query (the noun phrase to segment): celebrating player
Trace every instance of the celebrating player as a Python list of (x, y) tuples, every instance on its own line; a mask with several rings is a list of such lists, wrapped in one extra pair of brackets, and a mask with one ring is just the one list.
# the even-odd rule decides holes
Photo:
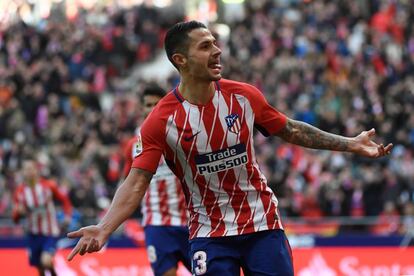
[(22, 217), (26, 217), (28, 222), (27, 228), (28, 238), (29, 260), (31, 266), (35, 266), (38, 269), (39, 275), (45, 275), (46, 271), (49, 271), (51, 275), (56, 275), (53, 264), (53, 257), (56, 250), (56, 245), (57, 239), (60, 234), (60, 228), (57, 220), (54, 199), (59, 200), (63, 205), (63, 210), (65, 214), (64, 225), (68, 226), (71, 219), (72, 206), (68, 198), (58, 190), (57, 185), (54, 181), (40, 178), (36, 161), (28, 159), (23, 162), (23, 173), (24, 181), (19, 185), (14, 194), (13, 219), (17, 224)]
[(310, 148), (349, 152), (368, 157), (380, 157), (390, 153), (392, 145), (379, 145), (371, 140), (375, 133), (373, 129), (350, 138), (328, 133), (307, 124), (288, 118), (269, 105), (261, 92), (256, 88), (248, 84), (222, 79), (220, 57), (221, 51), (215, 38), (203, 23), (195, 21), (177, 23), (166, 33), (165, 48), (169, 59), (180, 73), (181, 81), (177, 88), (162, 99), (145, 121), (141, 129), (142, 150), (134, 160), (131, 172), (117, 191), (109, 211), (98, 225), (86, 227), (70, 234), (69, 237), (80, 237), (79, 241), (68, 257), (69, 261), (76, 255), (99, 250), (107, 240), (109, 235), (131, 214), (141, 200), (158, 165), (161, 155), (182, 183), (190, 213), (190, 256), (192, 260), (192, 271), (194, 275), (239, 275), (241, 267), (246, 275), (294, 275), (290, 250), (278, 213), (277, 200), (259, 169), (253, 146), (253, 128), (257, 129), (265, 135), (275, 135), (287, 142)]
[[(143, 221), (148, 257), (155, 275), (176, 275), (177, 265), (180, 260), (190, 271), (189, 246), (188, 240), (189, 234), (187, 224), (187, 215), (184, 196), (180, 182), (162, 159), (145, 195), (142, 204)], [(164, 90), (159, 87), (152, 86), (145, 89), (142, 95), (141, 101), (145, 118), (165, 94)], [(142, 151), (142, 145), (140, 135), (130, 139), (126, 145), (124, 155), (126, 159), (124, 167), (124, 175), (128, 175), (134, 158)]]

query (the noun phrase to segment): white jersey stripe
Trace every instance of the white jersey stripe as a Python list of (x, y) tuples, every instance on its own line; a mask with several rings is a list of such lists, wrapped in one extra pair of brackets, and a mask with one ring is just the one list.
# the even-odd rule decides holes
[[(34, 234), (38, 234), (39, 232), (38, 223), (38, 216), (37, 212), (31, 212), (29, 215), (29, 223), (28, 228), (29, 226), (29, 231)], [(36, 208), (35, 203), (35, 201), (33, 197), (33, 194), (30, 187), (25, 187), (24, 192), (28, 208), (31, 209), (32, 209)]]
[(149, 199), (150, 206), (152, 206), (152, 215), (151, 224), (156, 225), (157, 225), (161, 224), (162, 220), (162, 218), (160, 212), (160, 208), (159, 201), (160, 201), (159, 197), (153, 195), (158, 193), (157, 188), (158, 190), (158, 186), (156, 185), (151, 185), (150, 183), (149, 192), (150, 190)]
[[(240, 205), (242, 206), (246, 204), (252, 214), (254, 213), (256, 206), (249, 201), (249, 193), (252, 189), (251, 185), (249, 180), (250, 178), (247, 173), (247, 169), (245, 165), (234, 168), (234, 172), (237, 178), (234, 187), (238, 183), (238, 187), (243, 194)], [(236, 120), (239, 129), (241, 129), (241, 125), (243, 122), (248, 126), (247, 122), (250, 120), (246, 120), (246, 112), (244, 102), (245, 98), (236, 94), (231, 97), (232, 110), (231, 114), (236, 112), (239, 116), (239, 120)], [(240, 143), (241, 134), (240, 132), (236, 134), (229, 132), (229, 136), (237, 137), (236, 141), (228, 141), (232, 144), (236, 143)], [(242, 215), (244, 211), (242, 208), (240, 208), (233, 222), (234, 223), (238, 222), (240, 215)], [(239, 233), (243, 233), (246, 227), (251, 223), (251, 218), (245, 221), (243, 226)], [(246, 138), (249, 140), (252, 134), (252, 128), (249, 127), (247, 134), (243, 134), (248, 137)], [(236, 99), (236, 103), (232, 103), (234, 99)], [(239, 110), (241, 108), (241, 114), (238, 114)], [(241, 225), (237, 225), (238, 229)], [(245, 149), (248, 150), (248, 148)]]
[[(201, 114), (197, 106), (193, 106), (187, 102), (186, 104), (189, 108), (188, 121), (191, 128), (193, 134), (199, 133), (193, 140), (193, 145), (188, 156), (192, 156), (192, 151), (194, 144), (198, 153), (202, 152), (205, 149), (209, 150), (207, 143), (208, 138), (207, 133), (202, 120), (204, 110), (203, 106)], [(200, 215), (198, 218), (200, 227), (198, 230), (199, 235), (206, 236), (211, 230), (211, 220), (207, 217), (209, 217), (207, 209), (206, 209), (204, 200), (209, 190), (209, 183), (211, 182), (206, 181), (206, 187), (204, 187), (204, 192), (201, 198), (200, 205), (198, 210)], [(196, 173), (197, 177), (198, 177), (198, 172)]]
[[(262, 221), (265, 219), (265, 216), (260, 216), (255, 219), (255, 213), (264, 214), (264, 208), (263, 203), (260, 199), (257, 193), (253, 193), (250, 197), (248, 194), (248, 202), (250, 207), (253, 211), (249, 220), (249, 221), (253, 220), (254, 224), (255, 230), (258, 231), (263, 223), (266, 224), (266, 220)], [(240, 95), (235, 95), (238, 102), (243, 109), (244, 113), (244, 118), (250, 118), (254, 118), (254, 113), (249, 101), (244, 97)], [(250, 156), (255, 159), (255, 154), (254, 150), (253, 139), (251, 139), (253, 134), (254, 120), (246, 120), (246, 122), (252, 122), (246, 124), (249, 130), (250, 134), (248, 138), (248, 143), (250, 143), (251, 151)], [(253, 175), (254, 171), (252, 171), (248, 181), (247, 186), (240, 185), (242, 190), (252, 190), (256, 191), (255, 187), (252, 186), (250, 180)], [(260, 172), (259, 168), (255, 166), (257, 165), (256, 160), (253, 160), (253, 166)], [(257, 196), (254, 195), (257, 194)]]
[[(179, 206), (179, 195), (177, 195), (177, 190), (175, 177), (167, 179), (167, 183), (168, 195), (169, 195), (168, 200), (169, 211), (171, 218), (171, 225), (182, 225), (181, 218), (181, 216)], [(174, 195), (176, 196), (171, 196)]]
[[(198, 213), (201, 206), (201, 201), (200, 192), (195, 182), (194, 183), (193, 173), (190, 166), (188, 166), (188, 161), (180, 143), (179, 142), (178, 132), (176, 122), (175, 123), (176, 116), (168, 118), (168, 124), (170, 127), (168, 131), (167, 144), (172, 151), (175, 152), (175, 162), (178, 162), (183, 170), (183, 177), (182, 181), (187, 185), (190, 194), (189, 199), (189, 206), (190, 210), (193, 209), (192, 211)], [(188, 117), (188, 106), (186, 110), (186, 122)], [(205, 223), (209, 223), (209, 219)], [(191, 219), (195, 219), (192, 216)], [(197, 231), (194, 232), (197, 233)]]
[[(216, 125), (217, 119), (218, 113), (219, 115), (218, 98), (221, 96), (219, 92), (217, 90), (212, 100), (212, 102), (215, 108), (214, 114), (213, 121), (210, 133), (206, 144), (206, 148), (203, 150), (207, 151), (207, 148), (210, 144), (211, 140), (213, 136), (214, 130)], [(224, 140), (224, 136), (222, 142), (223, 145)], [(220, 120), (219, 121), (220, 123)]]
[[(229, 203), (231, 199), (230, 198), (228, 192), (223, 189), (223, 182), (227, 175), (229, 171), (225, 171), (223, 178), (220, 180), (217, 173), (211, 174), (212, 179), (213, 183), (218, 183), (219, 185), (216, 190), (216, 194), (220, 195), (216, 199), (214, 205), (219, 205), (222, 215), (217, 226), (221, 225), (221, 223), (225, 223), (225, 231), (228, 232), (233, 230), (228, 223), (224, 222), (224, 218), (231, 219), (235, 217), (234, 210)], [(217, 117), (214, 119), (218, 120), (224, 133), (220, 148), (222, 148), (227, 141), (228, 143), (228, 131), (227, 126), (224, 122), (224, 118), (228, 115), (228, 106), (221, 92), (217, 91), (215, 95), (213, 103), (219, 115), (217, 119)], [(215, 232), (217, 229), (216, 227), (210, 234)], [(212, 151), (210, 145), (208, 151)], [(216, 122), (213, 123), (216, 124)]]
[(42, 186), (37, 184), (34, 188), (35, 197), (37, 198), (38, 207), (39, 213), (40, 224), (41, 230), (42, 233), (46, 233), (50, 234), (50, 230), (48, 227), (47, 214), (47, 210), (45, 202), (46, 202), (46, 197), (45, 192)]
[[(249, 192), (249, 178), (247, 174), (246, 166), (234, 168), (234, 172), (237, 177), (236, 181), (234, 184), (235, 187), (237, 183), (239, 188), (244, 194), (241, 200), (240, 206), (243, 207), (246, 203), (251, 213), (254, 213), (256, 206), (251, 204), (248, 200)], [(231, 97), (232, 113), (239, 108), (236, 107), (236, 105), (241, 108), (241, 114), (239, 114), (239, 120), (236, 120), (239, 130), (241, 127), (241, 123), (246, 121), (246, 117), (245, 119), (246, 114), (244, 105), (239, 102), (238, 94)], [(243, 233), (244, 229), (251, 223), (251, 218), (245, 221), (243, 226), (239, 233)], [(233, 223), (238, 222), (240, 216), (244, 210), (240, 208)], [(236, 141), (229, 141), (229, 143), (240, 143), (240, 137), (241, 133), (238, 133)], [(251, 132), (250, 127), (249, 129), (248, 136), (250, 140)], [(234, 98), (236, 98), (236, 103), (232, 103)], [(240, 225), (237, 224), (237, 228), (239, 229)], [(236, 136), (233, 132), (231, 136)], [(248, 150), (248, 148), (245, 149)]]
[(25, 187), (24, 192), (27, 205), (28, 208), (33, 208), (34, 206), (34, 200), (32, 195), (31, 188), (29, 187)]
[[(225, 207), (222, 213), (221, 222), (226, 217), (226, 233), (230, 235), (234, 235), (237, 231), (237, 225), (234, 225), (235, 217), (235, 211), (232, 207), (231, 203), (234, 193), (234, 186), (233, 191), (229, 195), (227, 190), (220, 193), (224, 195), (224, 197), (221, 197), (221, 206)], [(229, 108), (223, 96), (220, 91), (220, 93), (216, 93), (219, 95), (218, 103), (219, 115), (221, 126), (225, 134), (223, 138), (224, 138), (221, 144), (221, 148), (223, 147), (225, 142), (229, 145), (236, 144), (235, 138), (236, 134), (229, 132), (226, 124), (225, 123), (224, 119), (230, 112), (232, 107), (230, 102), (230, 106)], [(226, 178), (229, 171), (226, 171), (224, 176), (220, 182), (220, 186), (223, 190), (223, 182)], [(229, 224), (229, 221), (233, 221), (232, 225)]]

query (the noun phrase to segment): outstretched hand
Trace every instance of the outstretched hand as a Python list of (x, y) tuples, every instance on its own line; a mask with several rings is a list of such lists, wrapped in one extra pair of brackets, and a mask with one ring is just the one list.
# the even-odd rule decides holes
[(374, 158), (381, 157), (390, 154), (391, 151), (393, 147), (393, 143), (390, 143), (386, 146), (382, 145), (384, 144), (379, 144), (375, 143), (372, 139), (375, 134), (375, 130), (374, 128), (368, 131), (364, 131), (360, 134), (354, 138), (356, 145), (355, 153), (356, 153), (362, 156)]
[(67, 234), (67, 237), (72, 238), (81, 238), (68, 256), (66, 260), (70, 261), (78, 254), (82, 256), (86, 253), (91, 253), (99, 251), (104, 245), (108, 239), (109, 235), (104, 232), (102, 228), (94, 225), (90, 226), (84, 227), (76, 231), (71, 232)]

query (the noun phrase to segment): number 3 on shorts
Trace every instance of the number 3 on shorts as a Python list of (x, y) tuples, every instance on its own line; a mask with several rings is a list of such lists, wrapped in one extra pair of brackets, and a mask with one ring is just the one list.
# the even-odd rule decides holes
[(202, 275), (206, 273), (207, 269), (207, 262), (206, 264), (207, 259), (207, 255), (205, 251), (196, 251), (193, 256), (193, 260), (196, 261), (196, 265), (194, 269), (195, 276), (196, 275)]

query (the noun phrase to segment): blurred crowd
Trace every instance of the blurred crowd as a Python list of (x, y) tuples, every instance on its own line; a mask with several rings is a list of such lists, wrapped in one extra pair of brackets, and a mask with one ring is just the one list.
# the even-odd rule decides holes
[(121, 147), (133, 134), (141, 119), (139, 93), (146, 84), (143, 80), (137, 84), (126, 86), (123, 81), (130, 73), (134, 66), (151, 62), (163, 47), (163, 39), (166, 28), (182, 18), (160, 18), (159, 10), (146, 6), (140, 6), (132, 9), (116, 11), (108, 9), (99, 9), (82, 13), (73, 21), (51, 19), (33, 26), (28, 25), (21, 21), (0, 32), (0, 216), (5, 217), (9, 216), (13, 190), (22, 180), (19, 172), (24, 156), (36, 156), (40, 164), (39, 169), (44, 177), (56, 178), (61, 187), (70, 197), (82, 224), (97, 218), (108, 205), (120, 180), (123, 162)]
[(406, 231), (398, 216), (414, 216), (414, 8), (413, 1), (373, 1), (249, 1), (246, 6), (248, 16), (243, 21), (232, 24), (225, 64), (227, 77), (250, 82), (262, 90), (272, 105), (292, 118), (309, 123), (327, 131), (348, 136), (354, 136), (365, 130), (376, 129), (378, 143), (394, 143), (395, 147), (390, 157), (374, 161), (347, 154), (308, 150), (280, 142), (279, 138), (270, 140), (257, 136), (256, 140), (259, 161), (280, 201), (281, 211), (288, 217), (297, 216), (315, 218), (326, 216), (348, 216), (356, 219), (366, 216), (379, 216), (378, 225), (369, 230), (379, 233), (394, 233)]
[[(411, 0), (329, 1), (262, 0), (245, 2), (245, 19), (230, 23), (231, 34), (222, 40), (224, 77), (251, 83), (261, 89), (271, 104), (292, 118), (310, 123), (326, 131), (353, 137), (364, 130), (375, 128), (377, 133), (375, 140), (381, 143), (395, 143), (391, 156), (377, 160), (369, 160), (348, 154), (309, 150), (284, 143), (276, 138), (265, 138), (258, 133), (255, 137), (259, 165), (268, 178), (268, 183), (278, 197), (282, 214), (288, 218), (303, 217), (314, 219), (327, 216), (361, 218), (375, 215), (377, 223), (365, 229), (378, 234), (405, 233), (413, 225), (414, 203), (414, 4)], [(131, 89), (124, 89), (122, 81), (136, 64), (149, 63), (161, 51), (163, 35), (171, 21), (162, 22), (157, 10), (142, 6), (131, 10), (113, 13), (103, 10), (82, 14), (74, 22), (60, 23), (51, 21), (36, 27), (18, 23), (0, 33), (0, 216), (7, 217), (10, 211), (11, 193), (20, 181), (19, 169), (25, 154), (35, 152), (41, 165), (40, 170), (47, 177), (54, 177), (69, 195), (81, 218), (95, 219), (107, 206), (121, 177), (123, 160), (121, 147), (141, 121), (139, 93), (148, 84), (142, 79)], [(166, 89), (170, 89), (177, 80), (173, 74)]]

